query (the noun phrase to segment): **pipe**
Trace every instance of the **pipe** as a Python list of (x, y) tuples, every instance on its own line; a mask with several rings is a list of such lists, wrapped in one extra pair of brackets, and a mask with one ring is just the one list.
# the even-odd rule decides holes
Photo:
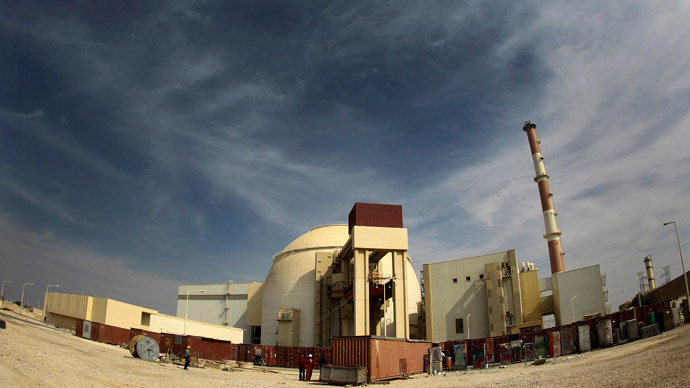
[(649, 255), (645, 257), (644, 261), (646, 269), (647, 278), (648, 282), (649, 290), (651, 290), (655, 288), (655, 281), (653, 271), (651, 255)]
[(538, 184), (546, 232), (543, 236), (547, 241), (552, 274), (563, 272), (564, 268), (560, 238), (562, 233), (558, 228), (556, 220), (557, 213), (554, 207), (552, 198), (553, 194), (550, 191), (548, 183), (549, 175), (547, 174), (542, 155), (539, 146), (540, 142), (537, 137), (536, 132), (536, 124), (526, 120), (523, 129), (527, 134), (534, 165), (536, 175), (534, 181)]

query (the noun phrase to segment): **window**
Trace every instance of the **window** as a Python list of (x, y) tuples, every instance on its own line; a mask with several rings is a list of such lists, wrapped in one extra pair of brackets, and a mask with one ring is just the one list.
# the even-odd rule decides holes
[(456, 333), (463, 333), (464, 331), (463, 323), (463, 319), (461, 318), (455, 320), (456, 328)]
[(457, 278), (453, 278), (453, 283), (457, 283)]
[(150, 324), (151, 318), (151, 314), (146, 312), (142, 312), (141, 317), (141, 325), (144, 326), (149, 326)]
[(480, 274), (479, 277), (480, 279), (484, 279), (484, 274)]
[(487, 292), (487, 297), (491, 297), (491, 293), (492, 295), (491, 290), (492, 289), (488, 289)]
[(488, 311), (490, 315), (493, 314), (492, 309), (491, 305), (490, 307), (489, 305)]
[(260, 344), (261, 334), (261, 326), (250, 326), (251, 334), (251, 343), (254, 344)]
[(471, 280), (470, 276), (467, 276), (466, 279), (466, 281), (470, 281)]

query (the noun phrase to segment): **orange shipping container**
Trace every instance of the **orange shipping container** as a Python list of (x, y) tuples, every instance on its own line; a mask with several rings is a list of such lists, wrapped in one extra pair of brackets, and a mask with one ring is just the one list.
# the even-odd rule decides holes
[(425, 341), (415, 341), (403, 339), (366, 336), (358, 337), (339, 337), (333, 339), (333, 365), (350, 367), (361, 366), (367, 367), (369, 382), (398, 378), (424, 372), (424, 357), (431, 346), (431, 342)]

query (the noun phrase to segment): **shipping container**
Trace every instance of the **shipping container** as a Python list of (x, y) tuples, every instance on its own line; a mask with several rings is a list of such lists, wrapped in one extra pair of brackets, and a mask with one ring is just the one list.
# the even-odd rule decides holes
[(575, 353), (575, 328), (571, 327), (567, 327), (560, 330), (561, 338), (561, 355), (565, 355)]
[(641, 328), (640, 330), (641, 338), (646, 338), (660, 334), (659, 333), (659, 328), (658, 324), (653, 324)]
[(485, 339), (486, 359), (488, 364), (492, 364), (496, 362), (495, 355), (495, 342), (494, 338), (487, 338)]
[[(80, 337), (84, 337), (83, 333), (84, 323), (85, 321), (82, 319), (76, 319), (75, 334), (76, 336)], [(90, 340), (90, 336), (89, 334), (89, 338)]]
[(534, 361), (535, 357), (535, 352), (534, 343), (525, 343), (524, 346), (524, 359), (527, 361)]
[(116, 345), (124, 345), (129, 343), (130, 337), (130, 330), (104, 324), (93, 322), (91, 326), (91, 339), (101, 342)]
[(231, 351), (230, 341), (219, 340), (215, 339), (192, 336), (188, 336), (187, 341), (187, 345), (191, 347), (191, 353), (196, 357), (208, 360), (220, 361), (230, 359)]
[(169, 353), (177, 357), (183, 357), (187, 344), (187, 336), (181, 336), (169, 333), (160, 333), (160, 351), (163, 353)]
[(509, 343), (504, 343), (500, 344), (500, 361), (501, 365), (507, 365), (511, 363), (511, 344)]
[(466, 353), (464, 344), (456, 344), (454, 350), (454, 356), (453, 358), (454, 362), (453, 366), (453, 370), (465, 370), (467, 367)]
[(160, 348), (161, 353), (164, 353), (164, 349), (161, 345), (161, 334), (159, 333), (149, 331), (141, 329), (134, 328), (130, 328), (129, 338), (131, 339), (132, 338), (137, 335), (141, 335), (154, 339), (154, 341), (158, 343)]
[(238, 361), (245, 362), (253, 362), (254, 360), (254, 345), (248, 344), (240, 344), (238, 350)]
[(586, 325), (579, 325), (578, 328), (578, 336), (579, 352), (583, 352), (591, 350), (590, 331), (590, 326)]
[(625, 324), (625, 328), (626, 334), (628, 338), (630, 341), (638, 339), (639, 337), (638, 325), (637, 320), (633, 319), (626, 321)]
[(616, 325), (612, 322), (612, 328), (613, 340), (613, 344), (616, 345), (620, 344), (620, 330), (618, 326), (614, 326)]
[(614, 345), (613, 344), (611, 319), (607, 319), (602, 321), (597, 322), (597, 336), (600, 347), (605, 347)]
[(533, 343), (534, 341), (535, 332), (533, 331), (528, 331), (526, 332), (521, 332), (520, 335), (520, 340), (524, 343), (522, 344), (529, 343)]
[(561, 336), (559, 331), (555, 330), (548, 333), (549, 353), (550, 357), (557, 357), (561, 355)]
[(521, 340), (517, 339), (510, 342), (511, 346), (511, 353), (512, 361), (515, 362), (520, 362), (522, 359), (523, 343)]
[(535, 356), (537, 359), (542, 358), (547, 358), (549, 353), (548, 352), (548, 341), (546, 335), (539, 335), (534, 337), (535, 343), (534, 341), (535, 347)]
[(231, 344), (231, 349), (230, 360), (238, 361), (239, 351), (239, 344)]
[(369, 336), (362, 336), (358, 337), (337, 337), (333, 339), (333, 364), (337, 366), (367, 366), (369, 382), (399, 378), (413, 374), (424, 373), (424, 357), (431, 346), (431, 342)]
[(402, 205), (397, 205), (362, 203), (357, 202), (353, 207), (348, 217), (348, 229), (351, 234), (354, 225), (363, 226), (385, 227), (394, 228), (403, 228)]
[(485, 366), (485, 353), (484, 349), (485, 345), (484, 343), (478, 344), (480, 343), (474, 343), (473, 346), (473, 367), (476, 368), (484, 368)]

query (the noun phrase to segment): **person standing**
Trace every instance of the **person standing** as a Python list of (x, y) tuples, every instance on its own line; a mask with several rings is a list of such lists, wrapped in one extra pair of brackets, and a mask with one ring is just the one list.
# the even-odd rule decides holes
[(188, 366), (190, 365), (190, 346), (187, 346), (186, 350), (185, 351), (185, 361), (184, 370), (188, 370)]
[(328, 364), (324, 354), (321, 354), (321, 355), (318, 362), (319, 366), (319, 367), (326, 366)]
[(299, 380), (301, 381), (305, 381), (305, 375), (306, 365), (307, 361), (305, 356), (303, 354), (299, 357), (298, 361), (299, 373)]
[(310, 381), (314, 364), (314, 362), (312, 354), (309, 354), (308, 359), (306, 363), (306, 381)]

